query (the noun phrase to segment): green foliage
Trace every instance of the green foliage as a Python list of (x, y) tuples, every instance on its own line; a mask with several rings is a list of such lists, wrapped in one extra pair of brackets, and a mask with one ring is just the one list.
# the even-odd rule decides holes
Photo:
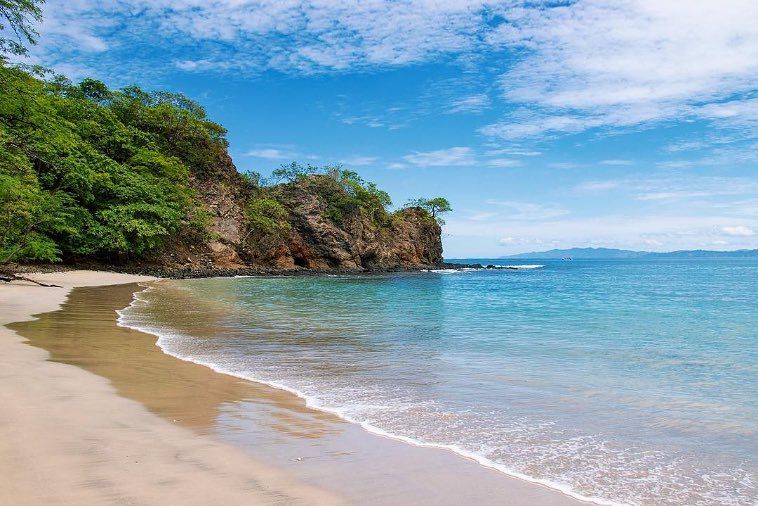
[(247, 223), (250, 232), (260, 234), (272, 234), (270, 233), (283, 234), (289, 232), (290, 226), (287, 220), (288, 213), (285, 207), (275, 198), (266, 196), (259, 196), (251, 200), (248, 204), (245, 211)]
[(45, 80), (21, 69), (0, 65), (0, 258), (0, 262), (19, 260), (53, 261), (83, 255), (104, 257), (140, 255), (160, 247), (169, 236), (185, 226), (205, 227), (189, 185), (190, 177), (207, 178), (227, 159), (225, 129), (207, 119), (201, 106), (181, 95), (163, 92), (149, 93), (133, 87), (114, 92), (98, 81), (87, 79), (76, 85), (57, 75)]
[(309, 164), (304, 167), (296, 162), (293, 161), (289, 164), (283, 164), (277, 169), (273, 171), (271, 179), (276, 183), (283, 182), (294, 182), (302, 178), (319, 173), (319, 169)]
[(38, 35), (32, 26), (34, 22), (41, 22), (41, 5), (45, 0), (0, 0), (0, 34), (5, 33), (12, 34), (12, 38), (0, 37), (0, 63), (6, 54), (24, 55), (27, 51), (25, 44), (34, 44)]
[(442, 197), (436, 197), (431, 199), (421, 198), (409, 200), (405, 207), (419, 208), (425, 211), (441, 225), (445, 224), (445, 220), (440, 216), (453, 210), (448, 200)]
[(57, 245), (48, 237), (38, 231), (51, 228), (54, 224), (55, 209), (56, 201), (28, 182), (0, 173), (0, 264), (22, 257), (32, 260), (55, 261), (59, 259), (60, 251)]
[(240, 174), (245, 182), (250, 188), (257, 188), (261, 186), (263, 182), (262, 177), (260, 173), (255, 171), (247, 171)]
[(378, 223), (383, 223), (388, 218), (387, 207), (391, 206), (391, 199), (387, 193), (378, 189), (374, 183), (363, 180), (356, 172), (344, 169), (338, 166), (326, 166), (316, 170), (317, 174), (309, 180), (311, 188), (326, 201), (327, 205), (325, 216), (335, 223), (340, 223), (348, 216), (359, 211)]

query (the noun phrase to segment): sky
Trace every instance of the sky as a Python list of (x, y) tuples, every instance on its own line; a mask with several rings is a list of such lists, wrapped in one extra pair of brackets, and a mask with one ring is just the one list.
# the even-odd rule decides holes
[(204, 105), (211, 117), (229, 129), (230, 151), (238, 169), (266, 173), (291, 160), (318, 165), (341, 163), (389, 192), (398, 207), (411, 198), (445, 196), (453, 206), (442, 234), (446, 258), (490, 257), (555, 248), (597, 246), (650, 250), (758, 248), (758, 3), (754, 0), (580, 0), (576, 1), (374, 0), (47, 0), (39, 41), (28, 61), (46, 65), (74, 80), (93, 76), (117, 88), (135, 83), (144, 88), (180, 91)]

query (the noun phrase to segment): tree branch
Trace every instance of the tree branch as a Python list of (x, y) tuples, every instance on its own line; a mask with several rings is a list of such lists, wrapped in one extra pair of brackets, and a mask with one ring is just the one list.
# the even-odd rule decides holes
[(53, 287), (62, 288), (62, 286), (53, 284), (48, 284), (40, 282), (24, 276), (20, 276), (15, 274), (0, 274), (0, 281), (7, 282), (9, 283), (16, 280), (27, 281), (43, 287)]

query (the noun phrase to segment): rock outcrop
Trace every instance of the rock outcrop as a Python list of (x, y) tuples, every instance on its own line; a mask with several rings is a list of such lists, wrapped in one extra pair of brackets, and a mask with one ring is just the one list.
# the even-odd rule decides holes
[[(197, 193), (196, 198), (210, 216), (208, 227), (210, 234), (204, 240), (185, 234), (178, 235), (159, 257), (158, 263), (171, 268), (194, 269), (236, 269), (257, 268), (286, 271), (302, 269), (317, 270), (366, 271), (424, 268), (442, 263), (441, 229), (439, 225), (424, 209), (408, 208), (392, 213), (381, 212), (370, 215), (360, 208), (350, 209), (337, 219), (329, 216), (330, 199), (344, 197), (348, 192), (326, 175), (315, 175), (272, 187), (258, 188), (250, 185), (236, 170), (228, 158), (214, 178), (192, 181)], [(245, 212), (251, 200), (262, 196), (275, 199), (285, 210), (282, 227), (265, 231), (251, 229)], [(327, 185), (332, 193), (325, 196), (317, 190)]]

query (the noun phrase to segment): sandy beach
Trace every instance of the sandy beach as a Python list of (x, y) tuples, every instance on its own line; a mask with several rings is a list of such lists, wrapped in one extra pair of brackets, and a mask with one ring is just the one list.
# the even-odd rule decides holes
[[(194, 434), (150, 413), (136, 402), (117, 396), (107, 380), (74, 367), (48, 361), (45, 351), (25, 345), (20, 337), (5, 327), (0, 327), (0, 430), (0, 504), (288, 504), (292, 503), (337, 504), (342, 503), (336, 495), (299, 483), (287, 474), (254, 460), (237, 449)], [(56, 309), (72, 287), (147, 281), (151, 278), (97, 272), (78, 271), (35, 275), (35, 279), (61, 285), (65, 288), (48, 288), (18, 284), (0, 286), (0, 324), (30, 319), (31, 315)]]
[[(0, 286), (0, 400), (0, 504), (444, 504), (458, 504), (464, 500), (500, 504), (579, 504), (560, 492), (510, 477), (443, 450), (418, 447), (370, 434), (329, 414), (310, 409), (294, 395), (262, 385), (218, 374), (207, 368), (165, 355), (155, 345), (155, 336), (116, 326), (116, 310), (128, 304), (134, 291), (153, 278), (99, 272), (75, 271), (32, 275), (36, 279), (60, 285), (64, 288), (47, 288), (21, 282)], [(230, 419), (244, 420), (242, 424), (229, 424)]]

